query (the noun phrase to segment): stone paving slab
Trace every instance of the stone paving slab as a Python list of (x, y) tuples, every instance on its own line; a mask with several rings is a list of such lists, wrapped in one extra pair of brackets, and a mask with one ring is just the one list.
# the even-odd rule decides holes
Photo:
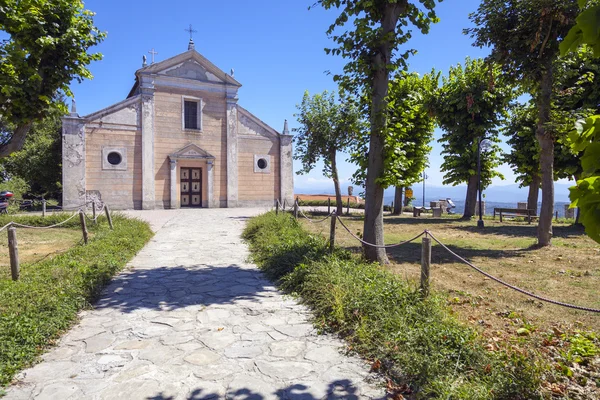
[(243, 399), (250, 400), (283, 399), (385, 399), (382, 383), (369, 373), (367, 365), (358, 358), (345, 355), (343, 342), (331, 336), (317, 334), (311, 324), (309, 310), (277, 290), (247, 259), (249, 251), (239, 236), (248, 217), (264, 211), (257, 209), (203, 209), (153, 212), (135, 212), (136, 216), (150, 220), (157, 233), (151, 241), (107, 287), (93, 310), (82, 312), (80, 322), (63, 337), (57, 347), (45, 354), (42, 362), (18, 375), (18, 381), (8, 389), (6, 399)]

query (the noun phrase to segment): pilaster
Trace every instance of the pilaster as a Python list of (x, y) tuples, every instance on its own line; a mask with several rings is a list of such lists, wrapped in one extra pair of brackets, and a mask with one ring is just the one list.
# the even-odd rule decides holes
[(155, 203), (154, 155), (154, 81), (152, 76), (148, 75), (142, 75), (140, 86), (142, 103), (141, 108), (141, 123), (142, 145), (142, 209), (155, 209)]
[(208, 208), (214, 208), (219, 207), (215, 201), (214, 196), (214, 165), (213, 160), (207, 160), (207, 178), (208, 176), (207, 188)]
[(283, 134), (279, 135), (280, 147), (280, 200), (283, 204), (284, 200), (288, 204), (293, 204), (294, 200), (293, 169), (293, 148), (292, 150), (293, 135), (290, 136), (287, 121), (285, 121)]
[(62, 119), (62, 169), (63, 191), (63, 209), (76, 209), (86, 202), (86, 181), (85, 177), (86, 173), (85, 124), (85, 120), (79, 117), (78, 113), (74, 112)]
[(170, 159), (170, 209), (176, 209), (180, 208), (178, 197), (177, 188), (177, 159)]
[(237, 97), (237, 89), (234, 91), (227, 91), (226, 105), (227, 121), (227, 178), (227, 208), (237, 207), (238, 199), (238, 120)]

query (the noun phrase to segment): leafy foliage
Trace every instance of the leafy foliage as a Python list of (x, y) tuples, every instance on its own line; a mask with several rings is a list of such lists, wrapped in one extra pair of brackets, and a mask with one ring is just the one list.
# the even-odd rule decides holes
[(301, 174), (310, 172), (315, 166), (316, 162), (320, 160), (324, 162), (323, 174), (327, 177), (333, 178), (336, 194), (338, 213), (341, 213), (341, 196), (336, 157), (337, 152), (345, 150), (348, 145), (358, 137), (363, 127), (359, 112), (353, 103), (342, 99), (336, 101), (334, 93), (325, 92), (311, 96), (306, 90), (301, 104), (297, 106), (299, 112), (295, 115), (298, 119), (300, 126), (293, 131), (297, 133), (295, 138), (296, 148), (294, 158), (301, 161), (303, 168), (296, 173)]
[[(437, 0), (419, 0), (419, 2), (406, 0), (320, 0), (316, 2), (326, 9), (335, 8), (341, 9), (341, 13), (327, 31), (338, 47), (325, 51), (349, 59), (343, 70), (343, 75), (335, 75), (334, 80), (338, 82), (344, 92), (353, 94), (358, 100), (364, 98), (369, 109), (371, 129), (366, 179), (365, 183), (367, 208), (364, 229), (365, 240), (379, 245), (383, 244), (383, 187), (377, 181), (385, 175), (384, 165), (380, 156), (384, 152), (388, 105), (387, 101), (389, 76), (399, 68), (406, 68), (409, 55), (415, 50), (407, 50), (398, 56), (398, 48), (408, 42), (412, 35), (409, 24), (417, 28), (423, 33), (427, 33), (430, 25), (438, 20), (434, 10)], [(365, 248), (365, 256), (372, 261), (387, 262), (387, 256), (382, 248)], [(337, 29), (345, 29), (350, 20), (354, 29), (348, 29), (339, 34)]]
[(560, 45), (560, 50), (562, 54), (566, 54), (572, 51), (577, 51), (584, 44), (591, 47), (596, 57), (600, 57), (600, 6), (596, 1), (578, 0), (579, 7), (583, 10), (577, 17), (575, 26), (572, 27), (565, 38)]
[[(412, 37), (412, 32), (408, 27), (409, 22), (424, 34), (428, 33), (430, 25), (439, 21), (435, 13), (436, 0), (401, 1), (391, 0), (374, 1), (366, 0), (317, 0), (324, 9), (337, 8), (343, 10), (326, 32), (339, 47), (325, 49), (327, 54), (339, 55), (350, 60), (344, 68), (344, 75), (334, 75), (334, 79), (344, 90), (352, 92), (357, 96), (361, 96), (364, 90), (371, 90), (374, 70), (374, 55), (383, 46), (390, 49), (389, 54), (384, 61), (388, 72), (392, 73), (398, 69), (407, 69), (407, 59), (417, 52), (413, 49), (405, 50), (397, 55), (397, 49), (408, 42)], [(382, 28), (382, 21), (387, 18), (396, 20), (392, 32), (384, 32)], [(350, 20), (355, 28), (338, 34), (336, 29), (345, 27)]]
[(366, 263), (337, 247), (333, 255), (328, 254), (327, 243), (320, 237), (308, 234), (297, 221), (286, 214), (276, 215), (272, 212), (250, 219), (243, 236), (249, 243), (253, 259), (268, 276), (279, 280), (285, 290), (299, 294), (315, 313), (315, 325), (320, 329), (337, 333), (348, 341), (349, 347), (373, 363), (373, 369), (382, 369), (399, 387), (404, 384), (420, 398), (435, 399), (521, 399), (538, 397), (540, 370), (528, 355), (500, 352), (487, 352), (476, 332), (460, 323), (445, 306), (445, 299), (441, 296), (433, 295), (425, 299), (405, 281), (371, 263)]
[(20, 178), (26, 181), (29, 187), (26, 193), (38, 196), (44, 196), (48, 198), (58, 198), (62, 188), (62, 132), (61, 113), (57, 110), (44, 119), (35, 123), (26, 139), (23, 149), (14, 153), (7, 157), (0, 160), (6, 174), (11, 179)]
[[(468, 181), (477, 174), (477, 155), (479, 141), (485, 138), (499, 144), (498, 128), (507, 115), (506, 110), (514, 95), (513, 88), (500, 77), (500, 70), (498, 66), (479, 59), (473, 60), (467, 57), (464, 67), (459, 64), (450, 68), (448, 76), (443, 78), (443, 85), (431, 102), (439, 125), (445, 131), (439, 140), (443, 145), (444, 161), (440, 170), (445, 173), (443, 183), (455, 185)], [(483, 187), (487, 187), (495, 176), (503, 177), (494, 169), (500, 165), (500, 147), (495, 143), (490, 151), (482, 152), (481, 159), (481, 178)]]
[[(120, 269), (142, 248), (152, 235), (148, 224), (140, 220), (113, 215), (114, 231), (109, 230), (106, 223), (90, 224), (88, 228), (94, 236), (86, 246), (78, 245), (58, 256), (30, 265), (21, 265), (21, 279), (16, 282), (9, 280), (0, 280), (0, 385), (7, 385), (18, 371), (31, 365), (40, 354), (66, 330), (73, 324), (79, 311), (90, 304), (99, 294), (101, 290)], [(66, 214), (46, 217), (23, 217), (15, 222), (37, 225), (46, 225), (64, 220)], [(11, 220), (16, 220), (14, 216), (0, 217), (0, 223), (4, 224)], [(74, 218), (67, 226), (79, 229), (78, 223)]]
[[(384, 175), (376, 181), (385, 188), (392, 186), (409, 186), (419, 181), (426, 165), (431, 148), (429, 144), (433, 138), (433, 133), (435, 126), (435, 120), (431, 117), (428, 105), (437, 88), (439, 74), (432, 72), (421, 77), (416, 73), (410, 73), (400, 72), (390, 83), (388, 98), (388, 123), (386, 127), (385, 143), (383, 155), (384, 163)], [(368, 151), (369, 139), (368, 135), (364, 134), (354, 143), (351, 158), (359, 167), (353, 177), (355, 182), (360, 185), (365, 182), (368, 159)]]
[(540, 174), (539, 163), (539, 145), (535, 137), (537, 126), (536, 110), (531, 104), (523, 105), (519, 104), (511, 108), (511, 114), (505, 125), (502, 129), (502, 133), (508, 138), (507, 142), (511, 147), (510, 152), (503, 155), (503, 161), (511, 166), (521, 187), (530, 185), (533, 177)]
[(536, 133), (540, 146), (540, 163), (542, 190), (542, 204), (538, 226), (538, 245), (546, 246), (551, 244), (554, 201), (553, 167), (554, 145), (554, 131), (548, 127), (551, 117), (554, 77), (554, 65), (559, 55), (559, 43), (566, 35), (577, 14), (577, 5), (575, 1), (553, 0), (483, 0), (477, 11), (469, 16), (476, 26), (464, 31), (475, 39), (475, 46), (492, 48), (490, 58), (499, 63), (506, 77), (510, 79), (532, 95), (538, 111), (538, 127)]
[[(585, 227), (587, 233), (594, 240), (600, 244), (600, 115), (594, 115), (584, 120), (579, 120), (576, 125), (576, 129), (570, 133), (569, 138), (575, 152), (583, 152), (581, 159), (582, 174), (581, 179), (577, 181), (577, 186), (570, 188), (571, 207), (580, 207), (580, 221)], [(580, 0), (579, 5), (583, 9), (577, 18), (577, 22), (561, 45), (561, 51), (565, 53), (572, 51), (583, 44), (591, 46), (596, 57), (600, 56), (600, 44), (598, 40), (600, 32), (600, 5), (595, 1)], [(582, 51), (578, 48), (577, 53)]]
[(54, 101), (57, 92), (62, 92), (68, 96), (73, 96), (68, 85), (74, 79), (80, 82), (84, 79), (93, 77), (87, 67), (93, 61), (102, 59), (100, 53), (88, 53), (89, 49), (102, 41), (106, 36), (93, 25), (93, 13), (85, 9), (82, 0), (4, 0), (0, 5), (0, 30), (9, 34), (9, 39), (0, 43), (0, 115), (16, 126), (12, 134), (0, 138), (0, 155), (5, 156), (22, 147), (31, 123), (44, 117), (55, 106)]

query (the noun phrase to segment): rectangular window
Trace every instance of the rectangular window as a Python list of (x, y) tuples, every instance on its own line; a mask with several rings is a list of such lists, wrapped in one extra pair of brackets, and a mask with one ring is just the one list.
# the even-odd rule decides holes
[(184, 100), (184, 128), (189, 129), (200, 130), (199, 109), (199, 101), (194, 101)]

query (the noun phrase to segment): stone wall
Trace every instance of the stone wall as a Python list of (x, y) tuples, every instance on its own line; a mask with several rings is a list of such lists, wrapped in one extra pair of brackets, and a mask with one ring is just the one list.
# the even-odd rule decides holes
[[(214, 170), (214, 203), (225, 207), (227, 198), (227, 171), (226, 130), (225, 121), (226, 117), (225, 100), (222, 95), (192, 91), (162, 91), (159, 86), (155, 93), (155, 194), (157, 207), (170, 208), (170, 168), (168, 156), (191, 143), (195, 144), (215, 157)], [(184, 130), (182, 126), (182, 96), (192, 96), (202, 98), (202, 131)], [(202, 160), (189, 160), (184, 163), (178, 161), (177, 182), (177, 193), (179, 193), (179, 170), (181, 166), (203, 168), (203, 206), (207, 201), (208, 185), (206, 162)]]

